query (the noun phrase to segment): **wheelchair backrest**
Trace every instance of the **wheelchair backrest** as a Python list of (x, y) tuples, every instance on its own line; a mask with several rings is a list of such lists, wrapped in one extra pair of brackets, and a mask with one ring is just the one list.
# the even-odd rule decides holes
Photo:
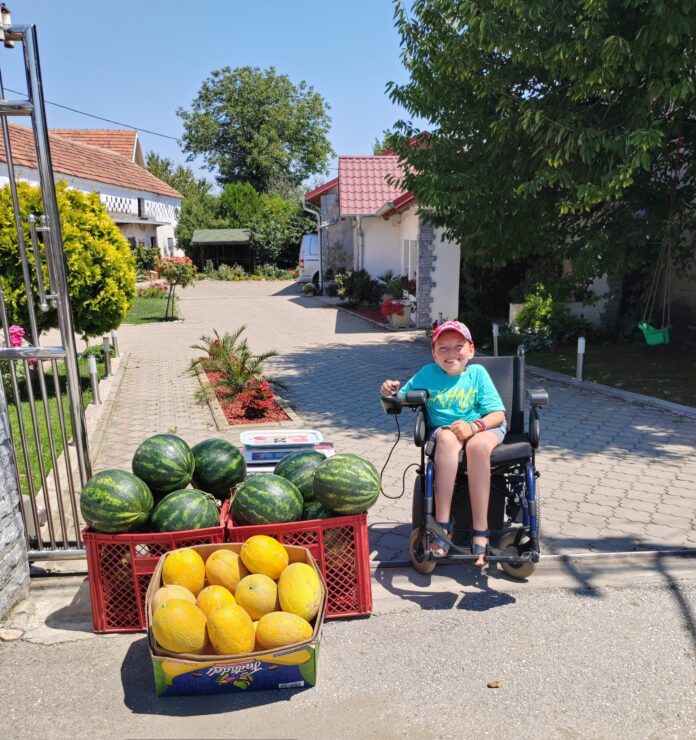
[(524, 363), (525, 359), (523, 354), (513, 356), (487, 357), (476, 355), (471, 364), (478, 364), (483, 366), (488, 372), (505, 406), (509, 433), (517, 434), (524, 432), (525, 373)]

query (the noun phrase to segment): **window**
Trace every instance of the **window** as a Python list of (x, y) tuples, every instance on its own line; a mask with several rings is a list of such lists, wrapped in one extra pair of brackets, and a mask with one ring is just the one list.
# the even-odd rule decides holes
[(158, 246), (157, 243), (157, 237), (155, 236), (151, 236), (150, 239), (150, 245), (151, 247), (155, 247)]
[(127, 240), (129, 243), (132, 251), (135, 251), (137, 246), (135, 237), (128, 237)]
[(137, 199), (138, 205), (138, 217), (140, 218), (144, 218), (146, 217), (145, 208), (145, 199), (143, 198), (139, 198)]
[(406, 275), (409, 279), (416, 279), (418, 271), (418, 255), (417, 240), (411, 240), (405, 239), (403, 242), (402, 267), (402, 274)]
[(174, 243), (174, 238), (168, 236), (167, 241), (167, 251), (170, 256), (173, 256), (175, 244)]

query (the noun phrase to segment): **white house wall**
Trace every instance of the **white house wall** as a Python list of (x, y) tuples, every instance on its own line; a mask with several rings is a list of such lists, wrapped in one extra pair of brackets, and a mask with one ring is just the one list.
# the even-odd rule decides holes
[(401, 272), (400, 225), (393, 219), (386, 220), (381, 217), (366, 217), (362, 220), (363, 238), (363, 252), (360, 266), (367, 270), (369, 274), (376, 278), (391, 269), (396, 275)]
[[(85, 193), (97, 192), (107, 211), (113, 215), (138, 216), (138, 198), (144, 199), (145, 216), (164, 224), (157, 226), (150, 224), (119, 224), (120, 229), (126, 238), (132, 237), (150, 247), (150, 236), (155, 234), (161, 254), (170, 255), (169, 247), (175, 245), (175, 230), (178, 222), (181, 200), (145, 191), (124, 188), (97, 181), (88, 180), (58, 173), (54, 173), (57, 180), (65, 181), (70, 187)], [(34, 169), (15, 166), (15, 179), (27, 181), (32, 186), (39, 186), (38, 172)], [(9, 183), (7, 164), (3, 162), (0, 165), (0, 188)], [(174, 248), (174, 255), (183, 256), (183, 251)]]

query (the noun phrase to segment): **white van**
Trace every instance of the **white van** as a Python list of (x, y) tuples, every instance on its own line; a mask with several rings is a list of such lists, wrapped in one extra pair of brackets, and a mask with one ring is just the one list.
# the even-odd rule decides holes
[(318, 286), (320, 265), (319, 256), (319, 241), (317, 232), (303, 235), (301, 241), (299, 257), (299, 274), (298, 281), (302, 283), (312, 282)]

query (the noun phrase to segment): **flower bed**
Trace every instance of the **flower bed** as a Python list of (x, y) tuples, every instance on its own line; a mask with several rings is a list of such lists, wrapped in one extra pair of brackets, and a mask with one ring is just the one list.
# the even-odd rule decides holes
[[(254, 424), (260, 421), (267, 422), (289, 421), (291, 419), (274, 398), (268, 386), (269, 398), (263, 398), (255, 402), (262, 414), (251, 418), (248, 415), (249, 402), (248, 393), (241, 393), (232, 399), (225, 395), (223, 389), (217, 388), (216, 397), (229, 424), (235, 425), (242, 424)], [(205, 373), (213, 388), (223, 374), (206, 368)], [(265, 380), (261, 385), (269, 386)]]

